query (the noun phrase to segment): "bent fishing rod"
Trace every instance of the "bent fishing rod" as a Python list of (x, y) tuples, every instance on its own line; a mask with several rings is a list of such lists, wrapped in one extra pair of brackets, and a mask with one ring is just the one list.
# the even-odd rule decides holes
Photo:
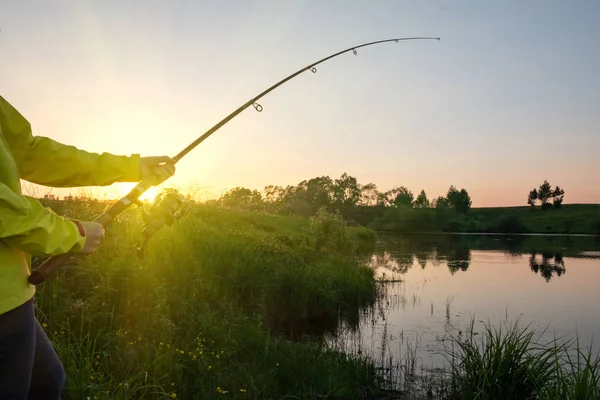
[[(413, 40), (440, 40), (440, 37), (404, 37), (370, 42), (351, 47), (328, 56), (301, 69), (281, 80), (249, 100), (227, 116), (186, 147), (172, 159), (176, 163), (215, 132), (247, 108), (253, 106), (256, 111), (260, 112), (264, 109), (257, 101), (272, 91), (295, 77), (308, 70), (314, 73), (318, 72), (316, 66), (330, 59), (351, 51), (356, 55), (358, 48), (389, 42), (395, 42)], [(96, 217), (93, 221), (101, 224), (105, 227), (109, 225), (115, 217), (133, 204), (143, 206), (138, 198), (154, 185), (145, 182), (139, 182), (130, 192), (115, 203), (107, 210)], [(48, 258), (32, 272), (28, 279), (31, 284), (38, 285), (51, 277), (61, 266), (74, 257), (75, 253), (67, 253)], [(173, 196), (168, 196), (163, 199), (163, 209), (169, 209), (170, 215), (181, 204), (180, 200)], [(144, 239), (148, 238), (164, 225), (169, 218), (164, 216), (169, 214), (169, 212), (163, 212), (160, 218), (155, 219), (151, 229)]]

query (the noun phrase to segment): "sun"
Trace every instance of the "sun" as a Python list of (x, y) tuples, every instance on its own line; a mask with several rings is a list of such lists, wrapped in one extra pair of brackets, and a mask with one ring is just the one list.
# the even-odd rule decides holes
[(139, 199), (143, 201), (145, 201), (144, 200), (152, 202), (156, 197), (159, 193), (157, 188), (155, 187), (150, 187)]
[[(156, 197), (159, 193), (159, 191), (157, 187), (151, 187), (143, 193), (140, 197), (139, 199), (143, 201), (147, 201), (152, 202)], [(135, 184), (126, 184), (128, 185), (123, 185), (120, 189), (120, 196), (121, 198), (127, 195), (135, 186)]]

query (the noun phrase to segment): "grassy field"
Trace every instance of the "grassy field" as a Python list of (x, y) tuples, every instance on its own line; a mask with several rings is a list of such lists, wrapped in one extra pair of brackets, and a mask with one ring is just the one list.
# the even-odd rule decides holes
[(558, 209), (551, 209), (543, 210), (539, 207), (534, 208), (528, 207), (474, 208), (468, 212), (474, 217), (481, 222), (484, 227), (486, 221), (497, 224), (503, 220), (508, 222), (512, 219), (520, 220), (524, 228), (523, 232), (532, 233), (591, 234), (600, 234), (600, 204), (567, 204)]
[[(39, 318), (57, 349), (68, 373), (64, 399), (196, 399), (237, 398), (241, 399), (320, 398), (362, 398), (377, 391), (374, 366), (369, 362), (332, 351), (325, 346), (320, 334), (335, 330), (339, 317), (351, 323), (357, 320), (360, 306), (372, 304), (376, 295), (376, 286), (371, 269), (360, 265), (361, 253), (373, 246), (375, 237), (371, 230), (346, 228), (342, 220), (322, 213), (309, 220), (196, 205), (176, 224), (161, 231), (154, 237), (142, 261), (136, 257), (136, 247), (141, 228), (138, 211), (132, 210), (119, 217), (108, 233), (107, 242), (97, 253), (84, 257), (38, 288), (36, 304)], [(47, 205), (63, 214), (88, 220), (105, 206), (85, 198), (79, 201), (47, 201)]]
[(378, 230), (407, 233), (414, 232), (513, 233), (575, 234), (600, 234), (600, 204), (567, 204), (558, 209), (547, 209), (524, 207), (472, 208), (465, 214), (459, 214), (450, 209), (432, 209), (394, 208), (390, 207), (377, 210), (376, 208), (347, 210), (345, 214), (347, 218)]

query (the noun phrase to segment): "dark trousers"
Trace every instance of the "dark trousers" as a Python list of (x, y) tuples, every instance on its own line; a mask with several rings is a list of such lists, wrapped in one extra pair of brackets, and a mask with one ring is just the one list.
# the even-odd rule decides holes
[(60, 400), (65, 378), (64, 369), (57, 355), (44, 331), (35, 317), (33, 299), (21, 306), (6, 313), (0, 315), (0, 400), (35, 400), (39, 399), (54, 400)]

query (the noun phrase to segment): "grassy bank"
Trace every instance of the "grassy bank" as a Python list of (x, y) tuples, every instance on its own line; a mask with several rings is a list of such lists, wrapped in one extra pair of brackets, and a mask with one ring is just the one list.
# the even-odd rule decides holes
[[(324, 344), (319, 334), (334, 330), (339, 317), (353, 324), (358, 320), (359, 307), (373, 303), (376, 293), (373, 272), (359, 263), (362, 252), (374, 244), (374, 235), (369, 230), (348, 228), (340, 219), (321, 213), (310, 220), (197, 205), (172, 227), (163, 229), (153, 239), (143, 260), (137, 258), (136, 247), (141, 231), (140, 218), (135, 208), (120, 215), (109, 231), (105, 245), (91, 256), (78, 258), (76, 263), (38, 288), (37, 298), (38, 316), (59, 352), (68, 374), (64, 399), (130, 399), (203, 398), (278, 399), (287, 395), (291, 398), (361, 398), (377, 390), (374, 367), (368, 362), (331, 351)], [(48, 200), (46, 205), (67, 216), (87, 219), (104, 209), (104, 205), (88, 199), (66, 201)]]
[(345, 217), (382, 231), (399, 232), (461, 232), (484, 233), (534, 233), (557, 234), (600, 234), (600, 204), (567, 204), (558, 209), (547, 209), (524, 207), (473, 208), (464, 214), (459, 214), (450, 209), (417, 209), (397, 207), (368, 210), (345, 210)]
[(449, 399), (490, 399), (515, 400), (528, 399), (551, 400), (578, 399), (600, 399), (600, 357), (590, 350), (582, 349), (576, 341), (559, 338), (551, 341), (542, 341), (539, 333), (526, 326), (519, 326), (518, 322), (493, 328), (486, 324), (482, 332), (477, 332), (472, 323), (464, 337), (453, 337), (451, 349), (446, 351), (450, 365), (443, 397)]

